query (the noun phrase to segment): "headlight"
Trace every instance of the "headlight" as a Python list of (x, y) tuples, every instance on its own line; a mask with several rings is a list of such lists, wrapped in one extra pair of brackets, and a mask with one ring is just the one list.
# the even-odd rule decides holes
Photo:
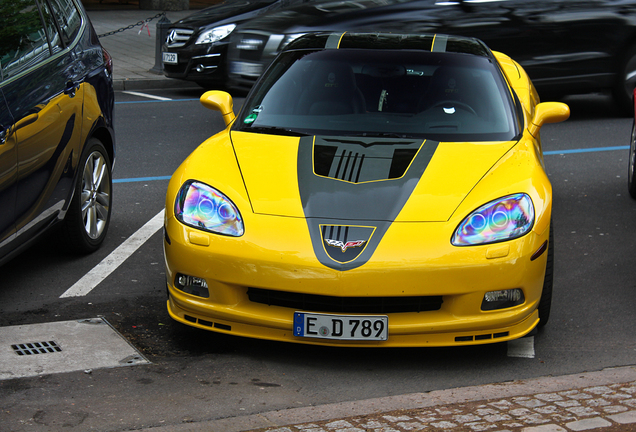
[(175, 204), (175, 215), (178, 220), (186, 225), (203, 230), (215, 233), (238, 237), (244, 234), (244, 225), (240, 214), (237, 208), (225, 195), (208, 185), (194, 181), (189, 181), (182, 186), (177, 196)]
[(500, 198), (484, 205), (473, 212), (459, 225), (452, 238), (451, 243), (456, 246), (463, 246), (493, 243), (517, 238), (529, 232), (534, 223), (534, 209), (531, 198), (526, 194), (520, 193)]
[(229, 35), (235, 28), (237, 24), (230, 24), (218, 27), (205, 31), (199, 35), (196, 44), (210, 44), (221, 40)]

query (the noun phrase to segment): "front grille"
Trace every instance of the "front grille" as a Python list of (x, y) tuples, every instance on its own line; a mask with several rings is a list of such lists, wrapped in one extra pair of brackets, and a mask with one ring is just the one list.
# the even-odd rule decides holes
[(166, 40), (166, 43), (169, 48), (176, 48), (184, 46), (189, 40), (193, 33), (193, 29), (185, 29), (175, 28), (169, 30)]
[(247, 293), (250, 301), (271, 306), (278, 306), (303, 311), (325, 312), (332, 313), (355, 313), (378, 314), (417, 312), (432, 311), (439, 310), (443, 302), (442, 296), (381, 297), (338, 297), (287, 292), (254, 288), (249, 288)]

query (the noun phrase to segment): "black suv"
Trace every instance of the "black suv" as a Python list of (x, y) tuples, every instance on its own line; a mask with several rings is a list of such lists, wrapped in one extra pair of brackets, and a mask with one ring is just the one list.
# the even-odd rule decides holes
[(110, 220), (112, 196), (112, 170), (115, 153), (113, 118), (114, 96), (112, 82), (112, 59), (101, 46), (81, 4), (73, 0), (0, 0), (0, 264), (5, 263), (50, 227), (61, 221), (63, 233), (75, 250), (89, 252), (96, 250), (104, 240)]
[(169, 26), (167, 37), (162, 49), (163, 70), (166, 77), (193, 81), (205, 88), (209, 88), (215, 85), (224, 86), (227, 79), (226, 55), (229, 36), (238, 24), (260, 15), (283, 8), (307, 2), (312, 0), (227, 0), (215, 5), (201, 10)]

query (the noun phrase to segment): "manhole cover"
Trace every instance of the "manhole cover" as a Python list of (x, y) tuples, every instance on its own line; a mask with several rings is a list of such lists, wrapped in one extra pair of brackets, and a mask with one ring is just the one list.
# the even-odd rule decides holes
[(8, 379), (102, 368), (129, 366), (150, 363), (145, 358), (102, 318), (81, 319), (83, 320), (7, 327), (0, 327), (0, 379)]

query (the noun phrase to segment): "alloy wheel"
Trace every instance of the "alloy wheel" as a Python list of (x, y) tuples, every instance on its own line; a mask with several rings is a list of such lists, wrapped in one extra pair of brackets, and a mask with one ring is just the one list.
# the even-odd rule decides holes
[(94, 151), (87, 159), (83, 171), (81, 198), (81, 209), (83, 224), (87, 235), (92, 239), (97, 239), (102, 233), (108, 224), (109, 212), (111, 197), (111, 184), (109, 171), (107, 168), (107, 163), (103, 155), (99, 151)]

